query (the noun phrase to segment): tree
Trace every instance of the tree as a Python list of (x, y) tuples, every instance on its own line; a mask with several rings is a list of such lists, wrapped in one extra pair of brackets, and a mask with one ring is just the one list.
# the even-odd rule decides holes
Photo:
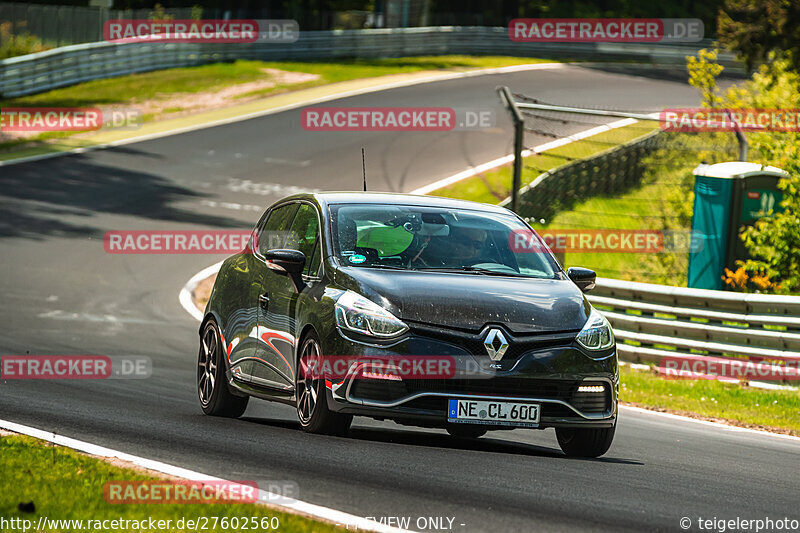
[[(741, 237), (752, 259), (737, 262), (738, 271), (726, 273), (726, 283), (734, 289), (800, 293), (800, 132), (787, 132), (751, 132), (747, 134), (754, 155), (762, 165), (772, 165), (786, 170), (790, 177), (780, 180), (779, 187), (783, 191), (782, 211), (760, 219), (752, 226), (741, 231)], [(720, 70), (714, 61), (714, 55), (702, 50), (698, 57), (690, 61), (692, 76), (690, 83), (703, 93), (703, 104), (733, 109), (800, 109), (800, 74), (793, 70), (789, 59), (776, 56), (769, 64), (762, 65), (749, 82), (731, 88), (720, 96), (715, 82)]]
[(720, 44), (738, 53), (746, 63), (749, 69), (768, 61), (771, 52), (786, 52), (795, 70), (800, 70), (800, 0), (725, 0), (724, 6), (719, 13), (717, 23)]

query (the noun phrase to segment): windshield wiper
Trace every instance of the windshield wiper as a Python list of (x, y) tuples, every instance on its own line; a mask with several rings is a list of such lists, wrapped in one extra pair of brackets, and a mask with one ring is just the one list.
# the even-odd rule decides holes
[(421, 271), (431, 271), (453, 273), (459, 273), (464, 272), (488, 275), (514, 277), (530, 277), (523, 274), (512, 272), (497, 271), (485, 268), (469, 266), (464, 266), (462, 267), (451, 268), (445, 267), (446, 268), (427, 267), (414, 269)]
[(362, 264), (360, 265), (348, 265), (351, 266), (356, 266), (362, 268), (376, 268), (381, 269), (402, 270), (409, 270), (408, 268), (400, 266), (394, 265), (370, 264)]

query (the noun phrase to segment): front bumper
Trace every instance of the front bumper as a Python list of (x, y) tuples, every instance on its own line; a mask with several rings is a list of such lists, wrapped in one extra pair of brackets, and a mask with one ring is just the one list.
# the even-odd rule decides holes
[[(598, 355), (586, 352), (573, 340), (577, 332), (516, 336), (502, 330), (509, 342), (509, 349), (500, 361), (491, 361), (482, 343), (486, 330), (475, 334), (414, 325), (408, 334), (392, 343), (376, 344), (337, 329), (326, 341), (326, 352), (356, 357), (347, 374), (327, 381), (327, 396), (330, 409), (337, 412), (393, 420), (401, 423), (442, 428), (447, 425), (447, 404), (449, 399), (467, 398), (535, 403), (541, 406), (539, 427), (611, 427), (616, 423), (618, 387), (618, 365), (615, 347)], [(362, 376), (358, 363), (359, 357), (366, 359), (415, 359), (432, 356), (444, 357), (453, 362), (455, 370), (447, 377), (436, 375), (390, 380), (373, 376), (369, 378)], [(602, 386), (602, 391), (581, 392), (577, 389), (582, 385)], [(487, 429), (511, 429), (507, 426), (487, 425)]]

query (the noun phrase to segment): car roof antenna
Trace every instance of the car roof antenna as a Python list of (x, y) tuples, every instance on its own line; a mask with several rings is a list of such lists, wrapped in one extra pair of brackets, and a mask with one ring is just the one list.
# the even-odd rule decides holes
[(363, 184), (363, 191), (366, 192), (367, 190), (367, 182), (365, 164), (365, 150), (363, 146), (362, 148), (362, 162)]

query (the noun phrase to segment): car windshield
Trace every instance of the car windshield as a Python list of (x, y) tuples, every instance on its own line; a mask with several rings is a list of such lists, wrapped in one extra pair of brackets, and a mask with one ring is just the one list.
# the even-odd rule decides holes
[[(472, 210), (392, 205), (347, 204), (331, 206), (331, 219), (335, 253), (342, 264), (362, 268), (379, 268), (430, 271), (455, 271), (474, 274), (516, 276), (542, 278), (556, 278), (560, 269), (544, 243), (535, 232), (513, 215)], [(534, 246), (519, 246), (517, 242), (528, 243)]]

